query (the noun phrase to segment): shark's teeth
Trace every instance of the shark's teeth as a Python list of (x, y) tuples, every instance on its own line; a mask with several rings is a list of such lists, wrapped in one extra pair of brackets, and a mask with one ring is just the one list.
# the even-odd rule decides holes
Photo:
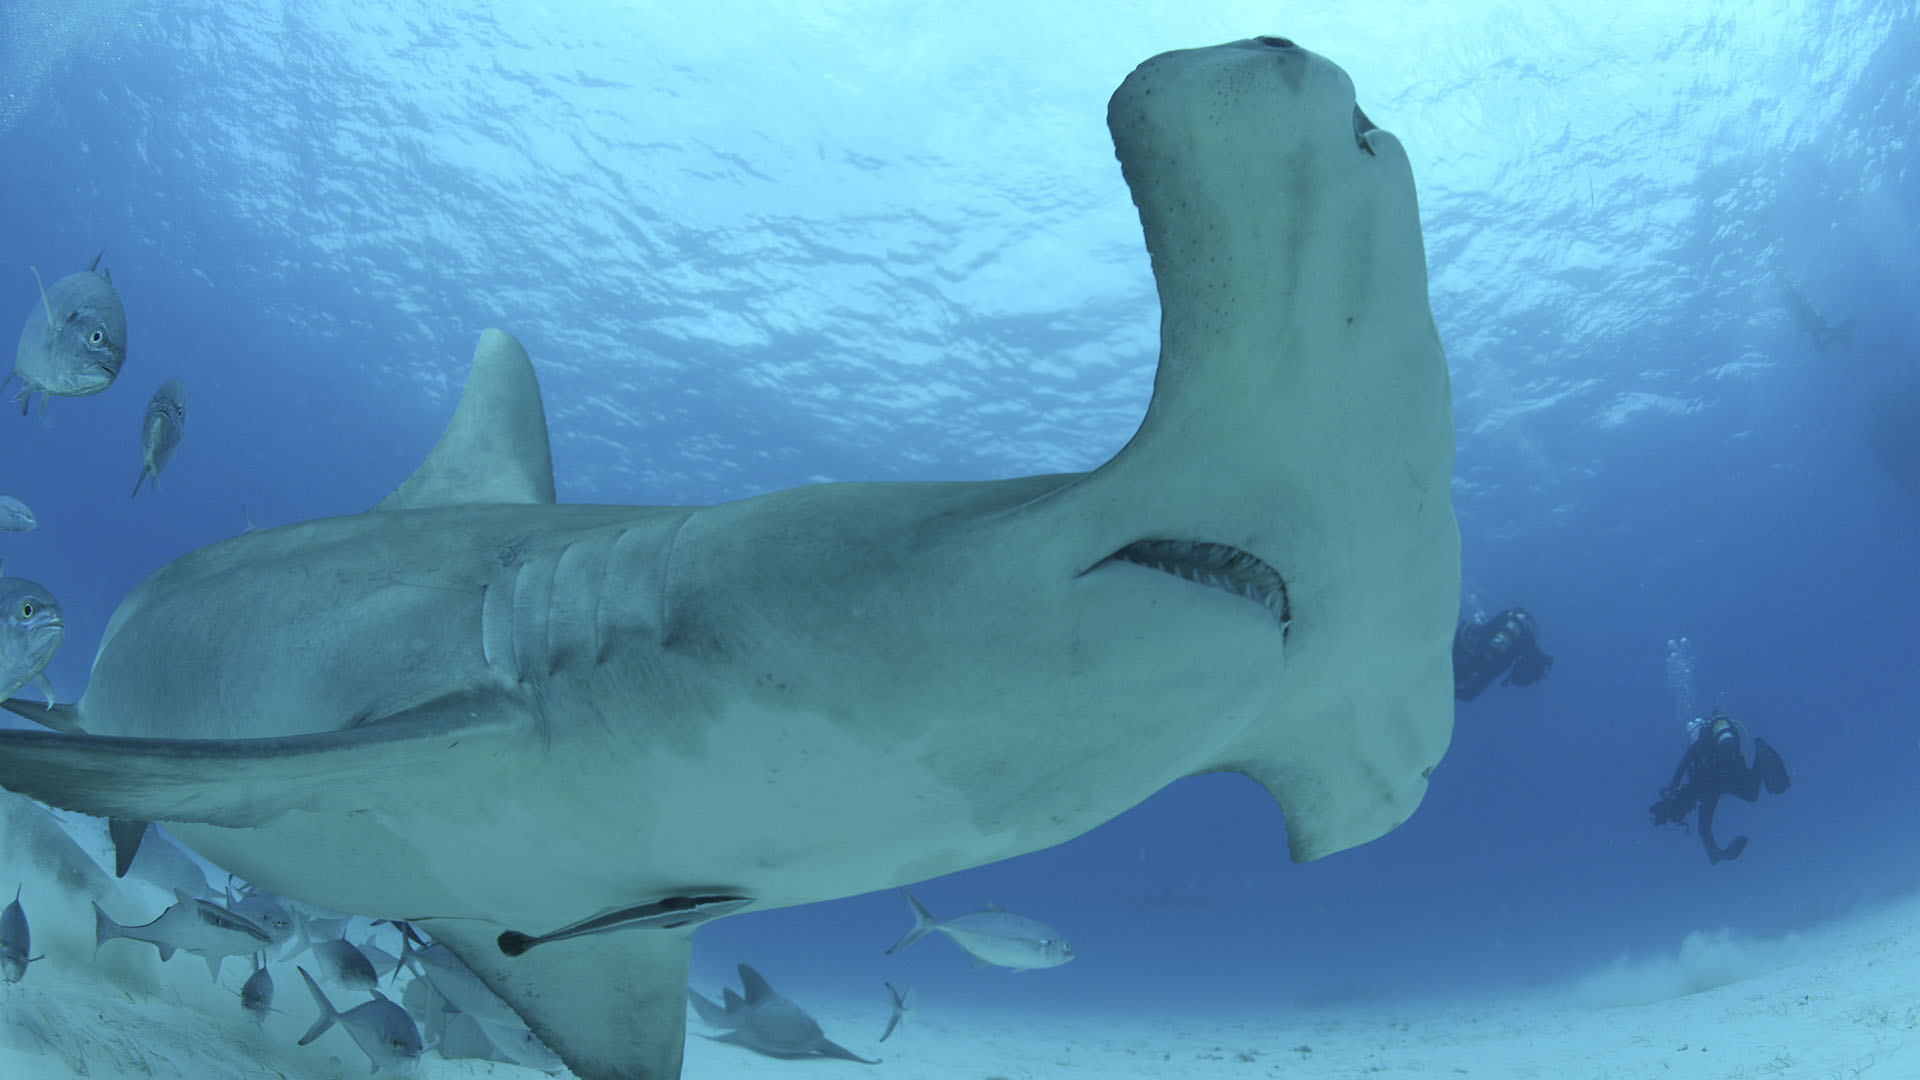
[(1172, 574), (1197, 584), (1219, 588), (1261, 605), (1270, 611), (1284, 634), (1291, 620), (1285, 582), (1276, 570), (1256, 556), (1228, 545), (1202, 541), (1148, 539), (1132, 543), (1104, 559), (1102, 563), (1125, 562)]

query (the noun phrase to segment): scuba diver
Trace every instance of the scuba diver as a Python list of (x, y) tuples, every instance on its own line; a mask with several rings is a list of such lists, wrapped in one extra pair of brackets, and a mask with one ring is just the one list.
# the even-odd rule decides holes
[(1747, 764), (1741, 746), (1740, 725), (1716, 709), (1710, 718), (1695, 718), (1688, 723), (1689, 746), (1676, 768), (1671, 783), (1661, 790), (1661, 799), (1650, 807), (1654, 826), (1683, 822), (1685, 815), (1697, 807), (1698, 828), (1711, 864), (1739, 857), (1749, 841), (1745, 835), (1736, 836), (1723, 850), (1712, 835), (1713, 818), (1719, 797), (1730, 794), (1754, 803), (1763, 784), (1769, 793), (1777, 796), (1788, 789), (1790, 782), (1782, 757), (1762, 739), (1754, 738), (1754, 763)]
[(1553, 657), (1541, 651), (1536, 645), (1537, 631), (1533, 617), (1522, 608), (1514, 607), (1492, 616), (1478, 615), (1457, 625), (1453, 646), (1453, 662), (1456, 700), (1467, 701), (1479, 696), (1504, 670), (1508, 676), (1502, 683), (1524, 687), (1539, 681), (1553, 665)]

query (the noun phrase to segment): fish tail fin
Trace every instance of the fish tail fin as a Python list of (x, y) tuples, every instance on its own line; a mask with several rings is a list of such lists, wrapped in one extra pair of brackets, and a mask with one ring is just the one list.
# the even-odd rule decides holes
[(338, 1019), (339, 1015), (309, 973), (302, 967), (297, 967), (313, 997), (320, 1014), (314, 1023), (298, 1042), (300, 1046), (308, 1045), (329, 1029)]
[(401, 946), (394, 970), (388, 978), (389, 986), (393, 984), (402, 970), (406, 970), (415, 953), (412, 943), (413, 939), (410, 933), (410, 927), (405, 922), (395, 922), (394, 925), (401, 930)]
[(905, 994), (897, 989), (889, 982), (884, 982), (891, 999), (891, 1013), (884, 1032), (879, 1041), (884, 1042), (899, 1026), (904, 1021), (907, 1010), (911, 1007), (911, 996), (914, 992), (910, 983)]
[(890, 955), (906, 947), (938, 927), (938, 923), (905, 887), (900, 890), (909, 905), (916, 924), (898, 941), (885, 952)]
[(96, 950), (107, 941), (120, 936), (123, 928), (108, 916), (95, 900), (93, 907), (95, 913), (96, 935)]
[(54, 319), (49, 302), (46, 296), (43, 282), (36, 268), (30, 266), (43, 301), (43, 307), (46, 312), (49, 328), (57, 329), (57, 324)]

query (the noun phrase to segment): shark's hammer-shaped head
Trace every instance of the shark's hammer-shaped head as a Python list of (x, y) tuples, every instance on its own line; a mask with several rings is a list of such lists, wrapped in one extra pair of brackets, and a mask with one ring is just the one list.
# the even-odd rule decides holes
[[(916, 861), (867, 880), (907, 880), (1055, 843), (1117, 813), (1181, 774), (1236, 769), (1264, 783), (1287, 812), (1292, 855), (1305, 860), (1363, 842), (1396, 826), (1417, 804), (1452, 731), (1450, 641), (1458, 593), (1458, 539), (1449, 499), (1452, 435), (1446, 367), (1431, 317), (1412, 175), (1398, 142), (1366, 121), (1338, 67), (1276, 38), (1150, 59), (1114, 93), (1109, 115), (1123, 171), (1139, 207), (1163, 307), (1161, 356), (1150, 411), (1131, 442), (1095, 473), (970, 485), (836, 485), (799, 489), (697, 512), (675, 540), (664, 606), (669, 649), (710, 648), (755, 687), (759, 713), (813, 712), (860, 746), (916, 746), (917, 790), (959, 792), (979, 834), (969, 842), (944, 829)], [(855, 750), (822, 767), (820, 807), (839, 789), (870, 791)], [(837, 831), (873, 850), (851, 797)]]
[(1451, 734), (1448, 645), (1458, 599), (1458, 537), (1449, 499), (1452, 429), (1446, 367), (1428, 304), (1425, 261), (1411, 168), (1399, 141), (1367, 120), (1344, 71), (1284, 39), (1270, 37), (1158, 56), (1139, 66), (1112, 97), (1108, 113), (1121, 165), (1138, 205), (1162, 303), (1162, 354), (1150, 412), (1134, 440), (1103, 472), (1162, 480), (1137, 500), (1166, 521), (1154, 533), (1232, 545), (1272, 567), (1286, 583), (1290, 608), (1285, 683), (1218, 764), (1259, 778), (1286, 809), (1294, 858), (1312, 858), (1378, 836), (1410, 814)]

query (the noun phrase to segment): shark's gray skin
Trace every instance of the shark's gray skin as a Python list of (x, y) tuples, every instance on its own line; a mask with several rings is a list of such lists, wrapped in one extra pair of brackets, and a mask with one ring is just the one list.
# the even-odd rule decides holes
[(710, 1038), (740, 1046), (768, 1056), (786, 1059), (813, 1057), (827, 1057), (877, 1065), (877, 1061), (866, 1059), (827, 1039), (819, 1024), (797, 1004), (772, 990), (764, 978), (744, 962), (737, 967), (744, 993), (736, 994), (730, 987), (723, 990), (723, 1004), (717, 1004), (689, 988), (686, 996), (703, 1022), (724, 1031)]
[(67, 829), (43, 804), (11, 794), (0, 793), (0, 840), (9, 856), (17, 859), (24, 856), (40, 881), (56, 883), (63, 893), (98, 899), (108, 895), (114, 883)]
[(123, 307), (106, 272), (95, 272), (100, 260), (98, 254), (87, 271), (68, 275), (41, 290), (40, 301), (28, 315), (19, 338), (13, 372), (0, 382), (0, 388), (17, 375), (23, 383), (13, 398), (26, 414), (33, 393), (40, 392), (42, 412), (49, 396), (85, 396), (99, 393), (111, 385), (124, 364), (127, 327)]
[(1380, 836), (1414, 811), (1452, 732), (1451, 642), (1459, 592), (1459, 540), (1448, 496), (1453, 441), (1445, 361), (1430, 314), (1413, 176), (1399, 142), (1367, 122), (1341, 69), (1278, 38), (1161, 55), (1138, 67), (1112, 97), (1108, 120), (1141, 217), (1162, 304), (1161, 357), (1149, 411), (1133, 440), (1095, 472), (975, 483), (822, 484), (701, 508), (556, 505), (543, 413), (528, 357), (507, 334), (486, 332), (450, 427), (421, 467), (372, 512), (251, 532), (181, 557), (146, 580), (115, 612), (78, 705), (13, 710), (91, 734), (0, 731), (0, 785), (92, 815), (165, 822), (205, 857), (287, 897), (375, 917), (416, 920), (505, 999), (583, 1080), (663, 1080), (679, 1073), (690, 930), (647, 928), (553, 941), (508, 958), (500, 933), (540, 934), (673, 897), (740, 895), (767, 909), (887, 888), (1033, 851), (1076, 837), (1185, 775), (1236, 770), (1263, 783), (1285, 811), (1291, 856), (1309, 860)]
[(151, 479), (154, 490), (158, 491), (160, 473), (165, 469), (183, 436), (187, 421), (187, 395), (183, 384), (178, 380), (166, 380), (154, 394), (147, 405), (141, 424), (142, 466), (129, 498), (137, 496), (143, 483)]

